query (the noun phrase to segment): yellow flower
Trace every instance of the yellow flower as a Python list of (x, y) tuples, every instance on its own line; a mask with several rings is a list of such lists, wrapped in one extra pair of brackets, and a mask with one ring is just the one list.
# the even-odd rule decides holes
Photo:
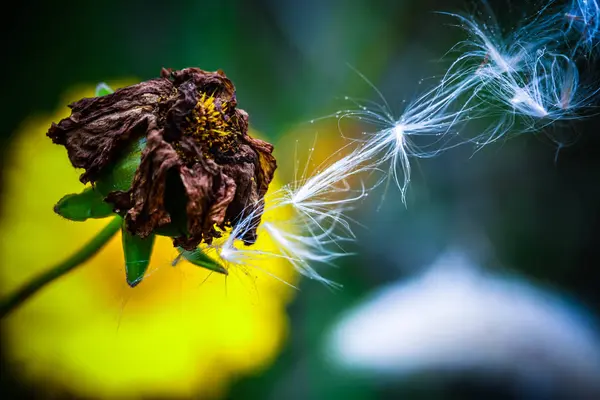
[[(17, 365), (23, 380), (47, 392), (64, 388), (75, 395), (98, 398), (181, 397), (218, 397), (224, 394), (231, 380), (240, 375), (258, 371), (273, 361), (286, 335), (287, 323), (285, 308), (294, 291), (266, 273), (272, 273), (293, 285), (298, 276), (286, 261), (274, 260), (260, 267), (266, 271), (234, 269), (225, 277), (182, 261), (174, 267), (170, 264), (177, 255), (170, 239), (158, 236), (147, 275), (139, 286), (131, 288), (126, 284), (120, 234), (92, 259), (72, 272), (49, 285), (2, 321), (5, 357), (10, 365)], [(53, 205), (66, 193), (82, 191), (77, 172), (71, 167), (63, 147), (53, 145), (45, 135), (50, 123), (68, 115), (68, 109), (64, 105), (56, 115), (33, 118), (25, 122), (9, 149), (0, 216), (0, 295), (5, 296), (36, 275), (75, 252), (104, 226), (109, 220), (90, 220), (80, 223), (68, 221), (53, 213)], [(87, 87), (72, 92), (61, 104), (93, 95), (93, 88)], [(254, 246), (268, 250), (275, 245), (263, 234)]]

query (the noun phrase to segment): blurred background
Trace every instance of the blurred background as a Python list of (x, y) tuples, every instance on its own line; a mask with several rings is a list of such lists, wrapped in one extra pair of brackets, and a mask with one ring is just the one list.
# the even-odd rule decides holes
[[(278, 281), (269, 283), (268, 294), (261, 297), (261, 286), (248, 279), (238, 285), (213, 278), (209, 285), (191, 284), (177, 292), (177, 308), (197, 291), (218, 292), (202, 309), (187, 308), (171, 334), (156, 335), (143, 344), (149, 372), (118, 367), (140, 352), (128, 354), (124, 337), (132, 334), (132, 344), (162, 323), (144, 325), (138, 315), (150, 320), (163, 317), (146, 298), (129, 303), (132, 295), (121, 286), (105, 303), (99, 293), (82, 287), (109, 267), (98, 265), (96, 275), (64, 277), (93, 300), (80, 301), (74, 291), (69, 305), (56, 294), (41, 294), (2, 322), (0, 397), (5, 398), (178, 398), (335, 399), (415, 398), (432, 399), (493, 398), (592, 398), (599, 393), (600, 345), (597, 319), (600, 314), (600, 155), (599, 116), (493, 144), (477, 152), (465, 145), (434, 158), (416, 161), (405, 207), (396, 188), (378, 190), (351, 215), (364, 225), (356, 229), (358, 240), (346, 249), (355, 254), (339, 260), (337, 268), (319, 267), (324, 276), (344, 286), (332, 291), (319, 283), (287, 275), (299, 288), (283, 292)], [(14, 2), (3, 23), (4, 83), (0, 145), (4, 172), (0, 192), (5, 205), (12, 198), (42, 198), (64, 176), (47, 172), (45, 129), (66, 112), (66, 99), (75, 100), (99, 82), (132, 83), (157, 77), (162, 67), (222, 69), (236, 86), (239, 105), (249, 113), (253, 129), (276, 146), (280, 183), (293, 177), (292, 148), (309, 149), (317, 135), (315, 159), (326, 156), (343, 144), (335, 120), (310, 121), (349, 107), (343, 96), (378, 100), (377, 94), (353, 68), (377, 86), (397, 114), (431, 82), (427, 78), (443, 75), (451, 60), (442, 56), (465, 35), (449, 18), (434, 11), (472, 12), (478, 4), (464, 0), (333, 0), (173, 1), (106, 1), (98, 2)], [(27, 271), (29, 262), (48, 266), (44, 244), (52, 236), (77, 236), (66, 225), (53, 233), (44, 217), (16, 206), (1, 208), (3, 248), (18, 248), (19, 252), (2, 258), (2, 293), (7, 293), (26, 278), (13, 278), (11, 270)], [(519, 1), (495, 0), (489, 4), (501, 14), (501, 20), (515, 23), (525, 14)], [(213, 329), (207, 312), (228, 318), (217, 335), (192, 335), (186, 324), (198, 324), (198, 332)], [(178, 355), (179, 365), (167, 353), (152, 357), (180, 340), (195, 351)], [(94, 332), (101, 303), (111, 304), (103, 308), (107, 335)], [(58, 260), (72, 253), (78, 246), (49, 246)], [(571, 144), (558, 151), (545, 134), (558, 134)], [(224, 302), (237, 289), (245, 293), (224, 312)], [(30, 207), (52, 217), (53, 196), (48, 195), (49, 208)], [(99, 351), (107, 360), (91, 367)], [(13, 233), (21, 239), (18, 245), (9, 240)], [(79, 347), (70, 335), (77, 329)], [(184, 274), (173, 287), (187, 282)], [(26, 182), (39, 182), (39, 191)], [(152, 383), (143, 379), (153, 373)]]

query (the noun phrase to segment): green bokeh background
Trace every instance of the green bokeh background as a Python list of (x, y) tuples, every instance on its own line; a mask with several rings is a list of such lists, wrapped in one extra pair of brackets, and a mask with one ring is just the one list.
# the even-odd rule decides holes
[[(65, 89), (80, 84), (127, 78), (145, 80), (158, 76), (163, 66), (176, 69), (193, 66), (208, 70), (223, 69), (236, 85), (239, 104), (249, 113), (253, 127), (273, 141), (298, 126), (347, 106), (342, 100), (346, 95), (377, 100), (376, 94), (348, 65), (357, 69), (380, 88), (394, 110), (401, 111), (402, 101), (414, 99), (420, 88), (419, 79), (442, 73), (449, 62), (439, 59), (463, 34), (449, 25), (450, 21), (432, 11), (470, 11), (474, 5), (467, 1), (417, 0), (335, 0), (171, 1), (106, 1), (92, 2), (15, 2), (3, 18), (3, 50), (2, 143), (6, 143), (27, 115), (53, 111)], [(560, 128), (574, 143), (558, 152), (542, 135), (531, 135), (492, 145), (473, 156), (473, 148), (458, 148), (433, 159), (418, 161), (406, 208), (401, 204), (399, 194), (391, 189), (382, 208), (377, 211), (380, 197), (356, 214), (370, 228), (358, 231), (357, 256), (342, 260), (338, 269), (326, 271), (325, 276), (345, 285), (342, 291), (332, 292), (317, 283), (304, 280), (294, 303), (290, 306), (291, 334), (283, 353), (267, 371), (239, 380), (231, 389), (230, 398), (284, 399), (455, 398), (507, 397), (502, 388), (459, 381), (442, 386), (416, 381), (383, 386), (375, 382), (352, 379), (328, 368), (320, 352), (323, 334), (337, 315), (373, 289), (403, 277), (430, 262), (449, 245), (463, 246), (491, 267), (510, 268), (543, 285), (562, 290), (600, 315), (600, 254), (600, 142), (597, 117)], [(0, 388), (9, 398), (44, 397), (33, 388), (24, 386), (3, 366)], [(501, 7), (509, 19), (522, 15), (510, 7)], [(483, 250), (480, 238), (487, 240), (492, 251)]]

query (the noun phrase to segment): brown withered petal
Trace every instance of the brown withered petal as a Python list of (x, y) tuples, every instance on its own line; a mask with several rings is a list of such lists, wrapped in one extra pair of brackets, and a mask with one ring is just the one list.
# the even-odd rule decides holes
[[(225, 229), (251, 213), (255, 213), (259, 219), (263, 206), (263, 198), (273, 177), (276, 166), (272, 144), (248, 136), (248, 114), (236, 108), (235, 87), (222, 71), (208, 72), (193, 67), (177, 71), (163, 70), (159, 78), (121, 89), (103, 97), (83, 99), (70, 105), (72, 115), (51, 126), (47, 134), (54, 142), (65, 146), (74, 167), (86, 169), (79, 179), (83, 182), (95, 182), (117, 160), (133, 141), (146, 137), (146, 144), (130, 190), (110, 192), (105, 200), (113, 204), (116, 211), (124, 215), (129, 232), (146, 238), (158, 229), (174, 223), (183, 215), (187, 222), (186, 231), (180, 231), (174, 241), (175, 245), (190, 249), (197, 247), (202, 241), (209, 243)], [(177, 209), (178, 200), (173, 198), (179, 190), (185, 197), (184, 210)], [(247, 244), (256, 241), (255, 227), (242, 238)]]

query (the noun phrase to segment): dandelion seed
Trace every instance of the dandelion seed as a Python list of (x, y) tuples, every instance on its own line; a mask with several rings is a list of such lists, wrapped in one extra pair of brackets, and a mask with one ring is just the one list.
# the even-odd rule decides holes
[[(204, 253), (219, 260), (227, 270), (238, 269), (245, 270), (252, 268), (259, 270), (292, 287), (292, 284), (278, 277), (274, 272), (268, 271), (261, 267), (268, 259), (285, 259), (300, 273), (309, 278), (323, 283), (331, 287), (337, 287), (337, 284), (323, 277), (313, 268), (312, 264), (326, 264), (333, 265), (333, 260), (348, 254), (340, 248), (341, 242), (349, 239), (335, 233), (337, 226), (331, 223), (326, 229), (323, 224), (324, 216), (318, 219), (308, 218), (298, 213), (293, 213), (283, 220), (273, 217), (280, 214), (281, 203), (272, 207), (267, 208), (262, 216), (262, 224), (257, 228), (257, 221), (261, 220), (258, 216), (249, 215), (237, 225), (226, 239), (216, 240), (213, 244), (202, 247)], [(258, 229), (259, 235), (259, 240), (269, 238), (271, 245), (266, 247), (263, 243), (261, 251), (253, 246), (244, 246), (241, 239), (248, 230)], [(334, 217), (336, 221), (342, 220)]]
[(339, 285), (321, 276), (310, 264), (313, 263), (327, 264), (332, 265), (334, 260), (340, 257), (349, 254), (340, 250), (336, 252), (330, 248), (339, 246), (341, 241), (347, 240), (343, 237), (334, 234), (335, 226), (331, 226), (328, 230), (318, 233), (309, 229), (307, 234), (295, 234), (286, 229), (285, 224), (283, 226), (268, 222), (265, 222), (262, 227), (267, 234), (277, 242), (280, 247), (282, 257), (286, 258), (300, 273), (309, 278), (323, 283), (331, 287), (339, 287)]
[(497, 77), (491, 85), (493, 94), (501, 101), (506, 101), (507, 96), (515, 113), (528, 118), (543, 118), (551, 121), (575, 119), (580, 117), (579, 112), (589, 104), (592, 93), (581, 88), (579, 84), (579, 73), (574, 61), (564, 54), (554, 54), (539, 50), (537, 57), (527, 65), (523, 74), (511, 74)]
[(440, 13), (457, 19), (461, 24), (458, 26), (467, 32), (469, 38), (460, 42), (452, 48), (449, 52), (457, 52), (461, 55), (454, 61), (449, 71), (460, 70), (474, 72), (477, 77), (493, 77), (497, 74), (519, 72), (526, 64), (530, 54), (540, 48), (546, 47), (560, 36), (561, 32), (554, 27), (555, 23), (553, 19), (544, 19), (542, 11), (538, 12), (534, 17), (528, 19), (524, 26), (510, 30), (510, 34), (504, 36), (494, 14), (485, 1), (484, 4), (489, 22), (482, 22), (474, 17), (444, 12)]
[[(361, 144), (360, 150), (356, 156), (363, 163), (370, 163), (371, 168), (379, 168), (388, 163), (388, 177), (394, 181), (402, 193), (402, 200), (406, 205), (406, 193), (410, 179), (411, 169), (410, 158), (430, 158), (461, 143), (452, 139), (457, 136), (448, 133), (457, 133), (459, 126), (467, 120), (468, 113), (475, 107), (472, 103), (473, 95), (468, 93), (475, 85), (475, 81), (462, 79), (465, 75), (446, 74), (438, 84), (404, 107), (402, 114), (396, 119), (382, 93), (363, 76), (361, 76), (376, 92), (382, 100), (381, 104), (370, 102), (365, 105), (353, 99), (358, 109), (344, 110), (339, 120), (346, 118), (357, 118), (373, 126), (375, 131), (367, 132), (367, 139), (354, 139)], [(464, 102), (460, 103), (461, 98)]]
[(595, 46), (597, 41), (600, 36), (600, 5), (598, 0), (573, 0), (569, 10), (565, 13), (565, 17), (568, 22), (569, 29), (573, 29), (579, 31), (579, 41), (576, 48), (581, 47), (589, 51)]
[(590, 90), (581, 86), (579, 82), (579, 73), (574, 61), (564, 54), (558, 54), (540, 50), (522, 69), (521, 73), (496, 73), (480, 85), (478, 96), (482, 101), (479, 113), (495, 117), (495, 122), (485, 131), (473, 139), (480, 148), (503, 137), (508, 133), (519, 134), (530, 132), (538, 132), (543, 128), (558, 121), (576, 120), (584, 117), (584, 111), (591, 105), (593, 96), (597, 93), (597, 89)]
[[(347, 213), (376, 186), (386, 179), (393, 180), (400, 190), (405, 205), (407, 189), (411, 179), (411, 158), (430, 158), (456, 146), (471, 142), (481, 147), (504, 136), (514, 128), (518, 118), (524, 122), (520, 132), (535, 130), (555, 121), (579, 118), (579, 110), (588, 105), (592, 93), (581, 89), (578, 70), (574, 60), (561, 51), (559, 38), (564, 34), (558, 27), (556, 15), (547, 14), (548, 5), (526, 21), (524, 25), (505, 36), (485, 2), (488, 12), (485, 23), (466, 16), (447, 14), (457, 19), (470, 36), (451, 49), (461, 53), (438, 83), (415, 100), (405, 105), (402, 113), (396, 117), (381, 92), (362, 75), (358, 73), (379, 95), (382, 103), (344, 97), (356, 107), (335, 112), (332, 116), (340, 122), (346, 118), (356, 119), (373, 126), (358, 138), (352, 138), (350, 146), (358, 146), (346, 155), (341, 154), (350, 147), (343, 147), (308, 176), (307, 168), (289, 184), (265, 197), (268, 206), (258, 208), (241, 216), (228, 238), (206, 246), (206, 251), (213, 251), (225, 265), (260, 268), (259, 258), (274, 257), (287, 259), (301, 274), (333, 286), (314, 269), (313, 263), (332, 264), (336, 258), (347, 255), (340, 244), (354, 240), (353, 221)], [(461, 137), (460, 130), (468, 121), (490, 115), (498, 117), (491, 126), (473, 139)], [(259, 230), (277, 244), (272, 250), (260, 251), (241, 244), (248, 233)], [(369, 187), (363, 183), (362, 176), (384, 170), (384, 178)], [(289, 218), (282, 220), (268, 219), (269, 212), (283, 208), (289, 209)], [(360, 179), (361, 187), (353, 187), (350, 180)]]
[(479, 105), (472, 110), (471, 117), (495, 117), (495, 122), (471, 140), (479, 148), (506, 136), (508, 132), (521, 133), (536, 131), (556, 121), (580, 118), (582, 109), (588, 106), (595, 91), (583, 90), (579, 83), (579, 73), (570, 50), (561, 48), (566, 46), (559, 22), (560, 18), (550, 8), (550, 2), (509, 35), (503, 36), (494, 16), (486, 2), (489, 23), (482, 23), (474, 18), (453, 14), (447, 14), (459, 20), (471, 37), (452, 48), (462, 52), (449, 69), (447, 76), (460, 77), (471, 84), (472, 98)]
[(509, 101), (514, 105), (515, 109), (518, 109), (524, 114), (540, 118), (548, 116), (548, 112), (544, 108), (544, 107), (531, 96), (530, 91), (522, 88), (517, 88), (514, 95)]

